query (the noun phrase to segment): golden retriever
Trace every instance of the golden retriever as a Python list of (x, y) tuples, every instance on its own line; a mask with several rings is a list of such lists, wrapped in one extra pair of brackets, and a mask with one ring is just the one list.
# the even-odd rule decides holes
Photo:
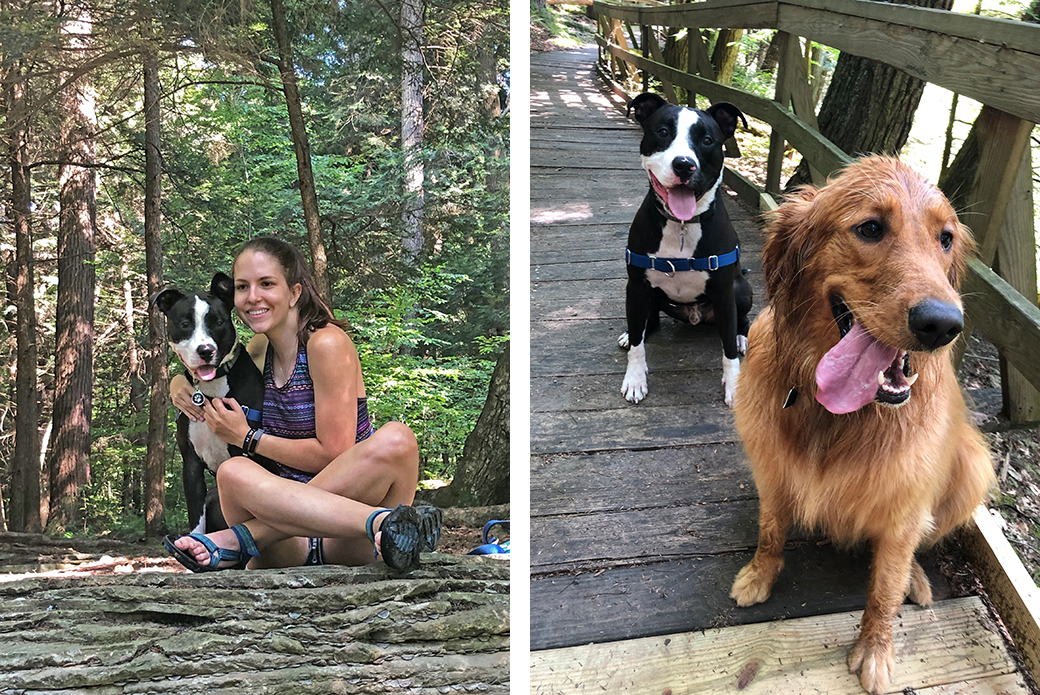
[(770, 215), (762, 264), (770, 303), (750, 328), (748, 353), (738, 381), (736, 423), (749, 457), (760, 499), (759, 544), (754, 559), (737, 574), (730, 596), (742, 607), (765, 601), (780, 570), (787, 530), (792, 523), (821, 531), (842, 545), (868, 540), (874, 553), (862, 629), (847, 663), (867, 691), (880, 694), (888, 686), (894, 665), (892, 621), (905, 597), (923, 606), (931, 603), (930, 583), (913, 554), (965, 522), (994, 481), (992, 462), (959, 391), (948, 348), (963, 326), (962, 306), (956, 287), (975, 244), (942, 193), (909, 167), (892, 158), (874, 156), (854, 162), (822, 189), (804, 188)]

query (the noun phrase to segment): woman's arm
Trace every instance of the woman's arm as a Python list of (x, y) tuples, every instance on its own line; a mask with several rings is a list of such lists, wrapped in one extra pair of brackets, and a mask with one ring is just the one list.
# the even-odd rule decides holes
[[(307, 439), (280, 438), (264, 433), (256, 446), (255, 453), (306, 472), (318, 472), (355, 443), (357, 424), (357, 399), (359, 395), (360, 367), (356, 350), (347, 335), (339, 327), (327, 326), (311, 335), (307, 345), (308, 368), (314, 387), (315, 403), (316, 437)], [(207, 422), (221, 440), (241, 447), (249, 426), (237, 405), (230, 409), (219, 408), (206, 404)]]
[(171, 400), (176, 408), (186, 415), (193, 421), (200, 421), (205, 420), (205, 414), (203, 408), (195, 405), (191, 399), (194, 388), (184, 375), (178, 374), (171, 379), (169, 386)]

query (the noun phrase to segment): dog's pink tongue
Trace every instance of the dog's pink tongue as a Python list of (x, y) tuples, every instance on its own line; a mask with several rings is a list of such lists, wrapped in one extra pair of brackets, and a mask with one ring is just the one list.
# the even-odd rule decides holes
[(197, 375), (201, 380), (206, 381), (212, 380), (215, 376), (217, 369), (210, 365), (202, 365), (196, 371)]
[(840, 342), (825, 355), (818, 365), (816, 371), (817, 390), (816, 399), (829, 411), (838, 415), (853, 412), (874, 400), (878, 387), (878, 374), (889, 367), (896, 358), (898, 351), (875, 340), (855, 321), (852, 328)]
[(691, 190), (682, 185), (668, 189), (668, 196), (667, 205), (673, 216), (680, 221), (686, 221), (692, 219), (696, 214), (697, 203), (696, 196)]

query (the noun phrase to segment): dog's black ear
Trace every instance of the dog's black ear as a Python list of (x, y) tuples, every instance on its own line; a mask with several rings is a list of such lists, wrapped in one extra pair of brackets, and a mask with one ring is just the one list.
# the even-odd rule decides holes
[(179, 301), (185, 297), (183, 293), (176, 289), (172, 288), (168, 288), (159, 292), (151, 298), (150, 305), (154, 307), (158, 307), (163, 314), (168, 316), (171, 308)]
[(709, 107), (706, 112), (717, 122), (721, 129), (726, 140), (733, 136), (736, 130), (738, 120), (747, 130), (748, 126), (746, 119), (740, 110), (733, 105), (727, 102), (719, 102)]
[(214, 276), (211, 283), (210, 293), (224, 303), (230, 310), (234, 311), (234, 282), (229, 276), (222, 272), (217, 272)]
[(658, 109), (668, 103), (663, 97), (653, 93), (647, 92), (634, 98), (628, 105), (627, 116), (632, 118), (633, 112), (637, 122), (641, 124)]

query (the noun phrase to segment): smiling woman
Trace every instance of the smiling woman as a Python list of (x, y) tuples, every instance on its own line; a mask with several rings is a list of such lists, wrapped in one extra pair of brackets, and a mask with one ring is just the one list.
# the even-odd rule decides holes
[[(235, 309), (247, 326), (267, 339), (264, 370), (263, 428), (252, 428), (234, 399), (215, 398), (200, 407), (191, 402), (189, 388), (179, 385), (173, 391), (173, 403), (190, 417), (202, 420), (222, 441), (240, 446), (246, 454), (223, 462), (216, 473), (221, 507), (231, 529), (166, 539), (167, 547), (181, 563), (195, 571), (251, 567), (274, 567), (324, 563), (361, 565), (381, 555), (387, 564), (400, 571), (417, 568), (421, 551), (435, 548), (440, 533), (440, 511), (432, 507), (411, 508), (418, 476), (418, 452), (415, 437), (407, 426), (394, 421), (374, 431), (368, 417), (364, 382), (355, 346), (318, 293), (306, 263), (297, 249), (270, 236), (251, 240), (238, 251), (233, 267)], [(273, 473), (252, 458), (261, 457), (275, 462)]]

